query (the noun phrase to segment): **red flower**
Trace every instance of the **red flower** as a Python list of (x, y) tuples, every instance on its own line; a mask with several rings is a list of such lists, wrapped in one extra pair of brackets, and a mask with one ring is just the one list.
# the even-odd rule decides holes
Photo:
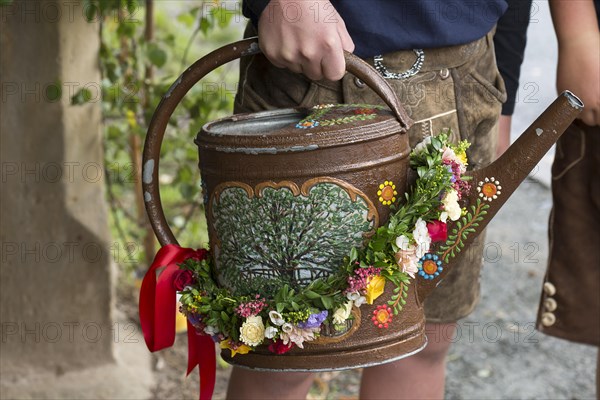
[(174, 276), (173, 280), (173, 284), (174, 288), (178, 291), (182, 291), (186, 286), (190, 286), (194, 283), (194, 279), (193, 274), (190, 270), (178, 270)]
[(439, 220), (435, 220), (427, 223), (427, 229), (432, 241), (434, 242), (447, 240), (447, 224)]
[(278, 339), (272, 343), (268, 346), (268, 349), (272, 352), (279, 355), (284, 354), (293, 348), (293, 343), (289, 342), (286, 346), (281, 339)]
[(208, 250), (204, 249), (199, 249), (195, 251), (194, 250), (193, 256), (192, 254), (189, 258), (194, 260), (201, 261), (207, 258), (208, 256)]

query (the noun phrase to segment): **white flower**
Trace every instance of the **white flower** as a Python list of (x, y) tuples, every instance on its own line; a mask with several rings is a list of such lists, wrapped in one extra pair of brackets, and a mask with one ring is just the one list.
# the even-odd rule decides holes
[(413, 151), (414, 151), (414, 153), (418, 155), (419, 154), (426, 150), (427, 147), (430, 143), (431, 145), (431, 136), (426, 136), (421, 142), (416, 145)]
[(407, 236), (403, 235), (401, 235), (397, 237), (395, 242), (397, 247), (402, 250), (406, 251), (411, 249), (415, 247), (410, 244), (410, 240)]
[(335, 324), (343, 324), (349, 317), (350, 316), (353, 303), (352, 301), (347, 302), (347, 303), (336, 310), (333, 316), (333, 320)]
[(265, 337), (269, 339), (270, 339), (274, 338), (277, 334), (278, 333), (278, 329), (271, 326), (270, 326), (266, 328), (265, 333)]
[(416, 252), (416, 256), (419, 258), (423, 257), (430, 249), (431, 242), (431, 238), (428, 231), (427, 226), (425, 221), (419, 218), (416, 223), (413, 232), (413, 237), (417, 245)]
[(283, 332), (290, 334), (293, 330), (293, 325), (289, 323), (284, 323), (282, 327)]
[(219, 331), (218, 327), (208, 325), (204, 328), (204, 332), (208, 335), (212, 336), (218, 333), (219, 333)]
[(351, 301), (355, 301), (359, 298), (361, 297), (360, 293), (355, 291), (356, 292), (349, 292), (346, 294), (346, 298)]
[(448, 191), (447, 190), (446, 194), (442, 200), (443, 205), (444, 209), (447, 213), (449, 218), (453, 221), (455, 221), (459, 219), (461, 215), (461, 209), (458, 203), (458, 194), (456, 190), (452, 189)]
[(367, 303), (366, 302), (366, 298), (365, 296), (361, 296), (354, 300), (354, 306), (359, 307), (363, 304)]
[(274, 325), (280, 326), (284, 324), (286, 322), (285, 321), (280, 313), (276, 311), (270, 311), (269, 313), (269, 317), (271, 321)]
[(442, 160), (445, 161), (450, 161), (459, 162), (459, 161), (453, 149), (449, 147), (445, 147), (445, 148), (439, 150), (443, 152), (442, 156)]
[(442, 211), (444, 212), (441, 212), (439, 219), (442, 222), (446, 223), (448, 217), (448, 213), (446, 211)]
[(252, 316), (247, 318), (240, 328), (240, 340), (244, 343), (249, 346), (256, 346), (260, 344), (263, 340), (265, 336), (265, 328), (261, 316)]

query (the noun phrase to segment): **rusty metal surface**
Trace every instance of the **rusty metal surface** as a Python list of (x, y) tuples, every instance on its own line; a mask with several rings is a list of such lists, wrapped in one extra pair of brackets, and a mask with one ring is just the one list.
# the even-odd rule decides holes
[[(301, 191), (306, 183), (323, 177), (343, 182), (353, 190), (376, 200), (378, 185), (385, 180), (395, 180), (400, 194), (406, 191), (409, 147), (407, 135), (403, 134), (411, 123), (398, 99), (383, 79), (370, 66), (353, 56), (346, 55), (347, 70), (368, 84), (386, 101), (392, 112), (382, 112), (376, 118), (316, 129), (297, 129), (293, 122), (304, 119), (312, 110), (290, 109), (232, 116), (206, 125), (196, 139), (207, 199), (232, 182), (252, 193), (262, 187), (282, 187), (282, 182), (293, 191)], [(371, 320), (372, 307), (364, 306), (357, 315), (358, 328), (350, 329), (345, 340), (328, 340), (306, 343), (305, 349), (295, 349), (284, 355), (272, 355), (265, 346), (259, 346), (255, 352), (233, 359), (224, 351), (223, 358), (229, 362), (251, 368), (275, 370), (312, 370), (339, 369), (385, 363), (419, 351), (426, 343), (422, 302), (454, 265), (451, 259), (437, 280), (415, 279), (415, 284), (410, 286), (408, 299), (403, 311), (393, 319), (388, 330), (378, 329)], [(486, 217), (465, 242), (465, 246), (472, 242), (581, 110), (582, 103), (570, 93), (564, 93), (546, 110), (502, 157), (487, 167), (470, 173), (473, 178), (473, 189), (463, 205), (470, 206), (482, 200), (476, 186), (487, 178), (499, 182), (503, 190), (488, 205)], [(160, 148), (168, 121), (176, 107), (186, 94), (198, 81), (215, 68), (237, 58), (258, 53), (257, 39), (253, 38), (222, 47), (199, 60), (181, 75), (164, 96), (151, 121), (143, 153), (143, 188), (146, 208), (155, 233), (162, 245), (178, 243), (165, 219), (161, 204), (158, 183)], [(390, 210), (375, 200), (377, 220), (380, 224), (386, 222)], [(208, 224), (211, 243), (217, 242), (210, 209), (208, 204)], [(388, 289), (381, 297), (385, 301), (391, 298), (392, 292)]]
[[(174, 82), (163, 97), (156, 110), (150, 123), (144, 146), (143, 157), (143, 176), (142, 187), (147, 212), (154, 231), (161, 245), (178, 243), (166, 221), (162, 207), (158, 183), (158, 177), (160, 157), (160, 149), (168, 121), (177, 106), (192, 87), (207, 74), (218, 67), (240, 57), (257, 54), (260, 50), (257, 38), (249, 38), (222, 47), (210, 53), (193, 64)], [(412, 124), (396, 95), (387, 83), (366, 63), (350, 53), (345, 53), (345, 57), (348, 71), (360, 78), (384, 99), (396, 117), (400, 125), (400, 131), (405, 132)]]

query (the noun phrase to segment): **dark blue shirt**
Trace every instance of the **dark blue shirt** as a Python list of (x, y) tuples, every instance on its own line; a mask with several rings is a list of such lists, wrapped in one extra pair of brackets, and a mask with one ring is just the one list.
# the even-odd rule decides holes
[[(393, 51), (417, 48), (428, 48), (443, 47), (467, 43), (481, 38), (492, 29), (507, 8), (506, 0), (351, 0), (330, 0), (343, 19), (355, 45), (355, 54), (361, 57), (368, 57)], [(256, 26), (258, 18), (268, 3), (268, 0), (244, 0), (244, 15), (250, 18)], [(320, 20), (326, 21), (327, 13), (321, 10)]]

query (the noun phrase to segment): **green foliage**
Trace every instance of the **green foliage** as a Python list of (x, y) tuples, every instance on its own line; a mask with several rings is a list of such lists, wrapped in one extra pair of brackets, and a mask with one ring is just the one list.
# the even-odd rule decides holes
[[(135, 203), (139, 174), (133, 168), (133, 157), (138, 157), (143, 139), (154, 110), (167, 89), (188, 64), (188, 58), (193, 61), (214, 49), (241, 37), (241, 27), (229, 27), (235, 12), (218, 6), (203, 9), (201, 2), (195, 1), (177, 3), (154, 1), (154, 17), (148, 21), (144, 0), (83, 0), (89, 23), (100, 23), (100, 43), (99, 58), (102, 75), (102, 108), (104, 120), (105, 158), (112, 228), (123, 249), (130, 243), (142, 243), (146, 230), (136, 211), (126, 205)], [(208, 240), (200, 191), (200, 177), (197, 169), (198, 155), (192, 139), (205, 122), (231, 113), (237, 77), (234, 66), (213, 73), (191, 90), (175, 112), (169, 124), (163, 146), (160, 178), (163, 204), (169, 223), (182, 243), (194, 247), (205, 245)], [(84, 105), (93, 97), (89, 90), (81, 89), (72, 96), (71, 101), (73, 105)], [(144, 251), (135, 251), (129, 265), (143, 262)], [(146, 33), (148, 27), (153, 34), (151, 39)]]

